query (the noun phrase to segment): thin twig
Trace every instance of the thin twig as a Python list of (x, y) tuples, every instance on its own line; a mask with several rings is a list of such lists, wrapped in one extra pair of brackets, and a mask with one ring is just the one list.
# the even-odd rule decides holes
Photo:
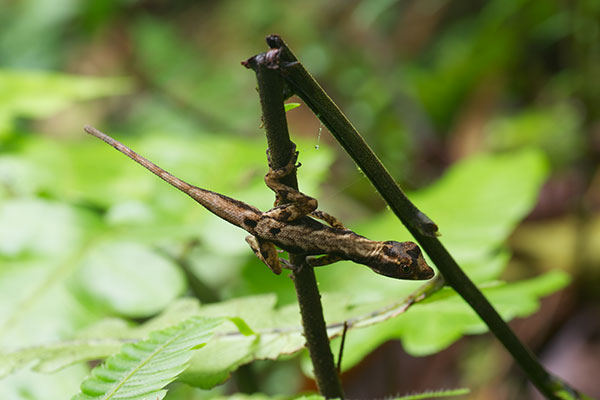
[(342, 374), (341, 373), (341, 368), (342, 358), (345, 342), (346, 337), (348, 329), (348, 325), (347, 321), (344, 321), (343, 330), (341, 338), (341, 341), (338, 355), (337, 368), (338, 375)]

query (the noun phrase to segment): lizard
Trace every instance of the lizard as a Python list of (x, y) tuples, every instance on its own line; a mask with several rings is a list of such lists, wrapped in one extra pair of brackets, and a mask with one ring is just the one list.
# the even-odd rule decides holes
[[(264, 179), (267, 186), (276, 193), (277, 200), (273, 208), (264, 213), (254, 206), (221, 194), (194, 186), (176, 177), (135, 152), (125, 145), (91, 126), (83, 128), (87, 133), (104, 141), (174, 187), (185, 193), (215, 215), (251, 234), (245, 239), (257, 257), (276, 274), (280, 274), (283, 268), (289, 269), (302, 268), (290, 264), (287, 260), (279, 258), (276, 246), (285, 251), (306, 256), (306, 264), (311, 267), (323, 266), (342, 260), (348, 260), (365, 265), (378, 274), (397, 279), (420, 280), (432, 278), (435, 272), (427, 264), (418, 245), (412, 242), (382, 241), (370, 240), (348, 229), (334, 217), (318, 209), (317, 200), (283, 184), (280, 180), (298, 167), (297, 161), (298, 153), (294, 147), (289, 163), (282, 168), (272, 169), (269, 155), (269, 170)], [(286, 199), (289, 203), (279, 204), (281, 199)], [(325, 221), (326, 225), (317, 220)]]

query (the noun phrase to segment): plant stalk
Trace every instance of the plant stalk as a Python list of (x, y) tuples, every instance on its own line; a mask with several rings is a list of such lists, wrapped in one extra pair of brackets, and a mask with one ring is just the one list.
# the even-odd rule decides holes
[[(343, 398), (343, 393), (331, 350), (314, 270), (305, 263), (305, 256), (300, 254), (290, 254), (290, 263), (300, 267), (292, 272), (291, 277), (294, 283), (297, 295), (306, 343), (313, 366), (319, 393), (326, 398)], [(272, 53), (268, 52), (254, 56), (241, 64), (254, 70), (257, 78), (259, 95), (271, 162), (273, 168), (280, 168), (288, 164), (295, 146), (290, 140), (284, 108), (284, 82), (278, 72), (268, 67)], [(288, 186), (299, 189), (295, 171), (281, 180)]]

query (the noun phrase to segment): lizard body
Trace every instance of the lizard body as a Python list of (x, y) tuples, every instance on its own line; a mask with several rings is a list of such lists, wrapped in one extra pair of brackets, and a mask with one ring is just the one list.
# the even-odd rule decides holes
[[(285, 260), (279, 259), (275, 246), (287, 251), (307, 256), (308, 265), (319, 266), (342, 260), (350, 260), (367, 266), (377, 273), (399, 279), (430, 279), (435, 273), (426, 263), (418, 246), (414, 242), (376, 241), (370, 240), (347, 229), (336, 219), (330, 215), (317, 210), (317, 200), (283, 184), (279, 180), (296, 168), (297, 151), (286, 167), (269, 171), (265, 177), (265, 183), (276, 193), (279, 200), (284, 199), (291, 203), (278, 205), (264, 213), (255, 207), (224, 195), (191, 185), (169, 173), (116, 140), (92, 127), (86, 126), (85, 131), (109, 144), (173, 186), (187, 194), (211, 212), (223, 219), (251, 233), (246, 240), (256, 255), (276, 274), (281, 273), (281, 267), (294, 268)], [(324, 220), (328, 225), (324, 224), (313, 218)]]

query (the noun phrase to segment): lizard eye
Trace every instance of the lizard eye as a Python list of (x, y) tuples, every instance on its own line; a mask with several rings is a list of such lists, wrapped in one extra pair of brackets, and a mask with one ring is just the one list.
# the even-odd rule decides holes
[(409, 273), (411, 270), (410, 266), (406, 265), (402, 266), (402, 271), (405, 273)]

